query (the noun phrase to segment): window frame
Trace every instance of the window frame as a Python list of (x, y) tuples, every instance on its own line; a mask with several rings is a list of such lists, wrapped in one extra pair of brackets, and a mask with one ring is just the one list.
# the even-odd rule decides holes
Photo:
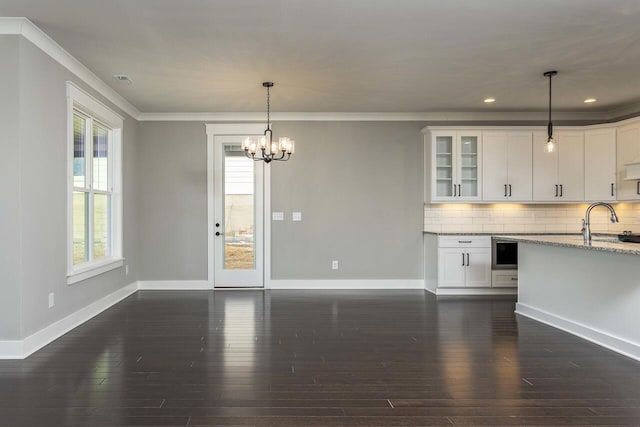
[[(124, 118), (119, 115), (71, 82), (67, 82), (67, 284), (72, 284), (123, 266), (124, 262), (122, 251), (122, 135)], [(109, 256), (93, 259), (94, 243), (94, 221), (93, 202), (95, 194), (104, 194), (111, 197), (111, 221), (110, 234), (111, 252)], [(73, 252), (73, 194), (78, 191), (87, 194), (88, 214), (86, 227), (88, 228), (88, 260), (74, 265)], [(94, 147), (93, 134), (94, 122), (109, 129), (107, 160), (108, 168), (108, 176), (107, 191), (94, 189), (93, 164), (93, 155)], [(76, 187), (74, 180), (74, 118), (76, 111), (87, 119), (86, 126), (88, 131), (85, 146), (85, 187)]]

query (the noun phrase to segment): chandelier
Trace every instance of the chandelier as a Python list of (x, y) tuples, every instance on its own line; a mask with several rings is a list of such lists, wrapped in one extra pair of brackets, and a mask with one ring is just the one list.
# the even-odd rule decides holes
[(274, 86), (274, 82), (263, 82), (261, 85), (267, 89), (267, 127), (262, 137), (246, 137), (242, 143), (242, 148), (245, 152), (245, 155), (255, 161), (263, 161), (268, 164), (272, 161), (288, 161), (295, 149), (295, 141), (285, 137), (280, 137), (277, 143), (273, 141), (270, 120), (270, 88)]

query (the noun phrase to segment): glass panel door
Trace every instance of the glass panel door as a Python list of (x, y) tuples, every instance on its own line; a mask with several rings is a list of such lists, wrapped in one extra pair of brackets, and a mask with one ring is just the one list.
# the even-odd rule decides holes
[(449, 197), (453, 196), (453, 136), (448, 135), (446, 136), (435, 136), (435, 160), (436, 174), (435, 178), (436, 192), (436, 197)]
[(255, 269), (255, 201), (254, 162), (246, 156), (240, 146), (232, 145), (224, 145), (224, 233), (223, 237), (224, 241), (224, 268), (232, 270)]
[(215, 206), (214, 243), (214, 276), (215, 286), (238, 287), (263, 287), (262, 266), (262, 250), (263, 208), (262, 183), (263, 163), (254, 161), (246, 157), (241, 147), (241, 137), (216, 137), (215, 164), (215, 193), (214, 202)]
[(460, 196), (463, 197), (478, 197), (478, 150), (479, 146), (478, 141), (478, 136), (474, 136), (462, 135), (460, 138), (460, 156), (459, 160), (460, 164), (459, 172)]

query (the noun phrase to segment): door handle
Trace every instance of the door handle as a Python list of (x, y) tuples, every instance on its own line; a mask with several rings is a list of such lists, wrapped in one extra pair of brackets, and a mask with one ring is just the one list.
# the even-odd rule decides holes
[(470, 257), (468, 252), (466, 255), (467, 257), (467, 261), (466, 266), (469, 266), (469, 261)]
[(507, 184), (504, 184), (504, 197), (507, 197)]
[(513, 185), (509, 184), (509, 197), (513, 196), (512, 195), (512, 186)]
[(555, 188), (555, 197), (558, 197), (558, 186), (556, 183)]
[(560, 197), (563, 197), (563, 186), (564, 185), (560, 184)]

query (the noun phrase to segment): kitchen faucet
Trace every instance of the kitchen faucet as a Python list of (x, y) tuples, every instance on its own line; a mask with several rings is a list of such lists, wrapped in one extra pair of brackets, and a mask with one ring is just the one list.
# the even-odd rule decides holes
[(603, 206), (609, 209), (611, 215), (610, 219), (613, 224), (619, 222), (616, 214), (614, 208), (610, 204), (603, 202), (597, 202), (592, 204), (587, 208), (584, 220), (582, 220), (583, 226), (582, 230), (585, 244), (591, 244), (590, 216), (591, 210), (595, 207), (599, 206)]

